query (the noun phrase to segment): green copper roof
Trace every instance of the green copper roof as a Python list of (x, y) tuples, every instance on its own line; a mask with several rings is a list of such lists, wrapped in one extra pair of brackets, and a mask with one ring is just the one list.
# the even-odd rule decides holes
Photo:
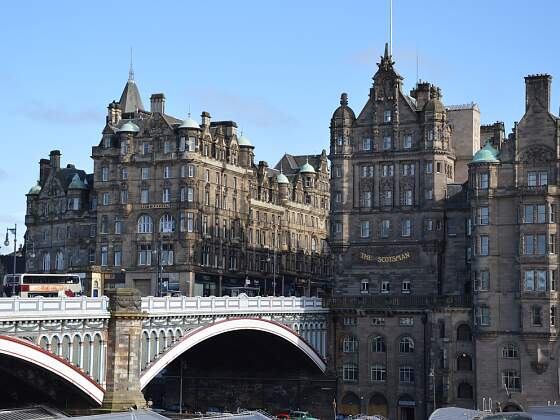
[(28, 195), (37, 195), (41, 192), (42, 188), (38, 181), (35, 185), (29, 190)]
[(120, 129), (117, 130), (117, 132), (135, 133), (139, 132), (139, 128), (137, 125), (130, 121), (128, 121), (122, 125)]
[(238, 142), (239, 146), (244, 147), (254, 147), (250, 140), (246, 137), (242, 135), (238, 138)]
[(277, 175), (276, 179), (278, 184), (288, 184), (290, 183), (287, 177), (281, 172)]
[(310, 165), (308, 161), (300, 167), (300, 173), (315, 173), (315, 170), (312, 165)]
[(488, 140), (482, 149), (476, 152), (471, 162), (472, 163), (499, 163), (498, 154), (499, 156), (499, 151), (494, 148)]
[(87, 187), (85, 183), (81, 180), (78, 174), (75, 174), (72, 179), (71, 183), (69, 184), (68, 189), (87, 189)]
[(178, 128), (183, 129), (200, 129), (200, 127), (198, 123), (190, 117), (190, 113), (188, 116)]

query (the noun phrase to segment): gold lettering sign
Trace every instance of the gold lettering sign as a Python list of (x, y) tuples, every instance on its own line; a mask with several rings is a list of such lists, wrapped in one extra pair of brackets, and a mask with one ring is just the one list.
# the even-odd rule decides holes
[(160, 204), (143, 204), (139, 207), (142, 209), (159, 209), (170, 208), (170, 204), (167, 204), (164, 203)]
[(360, 255), (360, 260), (368, 262), (387, 263), (392, 263), (404, 261), (411, 257), (410, 251), (406, 251), (400, 254), (389, 256), (375, 256), (361, 252)]

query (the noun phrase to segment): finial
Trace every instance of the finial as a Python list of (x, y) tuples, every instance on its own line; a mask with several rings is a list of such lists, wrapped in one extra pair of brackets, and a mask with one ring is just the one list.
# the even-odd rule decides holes
[(343, 92), (341, 95), (340, 101), (340, 105), (345, 106), (349, 105), (348, 104), (348, 97), (347, 93)]
[(129, 76), (128, 80), (130, 81), (134, 81), (134, 77), (133, 62), (133, 50), (131, 46), (130, 48), (130, 61)]
[(387, 59), (389, 58), (389, 50), (388, 43), (385, 43), (384, 58)]

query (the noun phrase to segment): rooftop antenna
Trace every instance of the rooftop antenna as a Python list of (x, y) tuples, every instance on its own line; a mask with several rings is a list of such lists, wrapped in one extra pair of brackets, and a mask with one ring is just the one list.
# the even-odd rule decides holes
[(133, 62), (133, 50), (131, 46), (130, 49), (130, 60), (129, 77), (129, 81), (134, 81), (134, 77)]
[(416, 82), (418, 85), (419, 81), (419, 59), (418, 52), (417, 50), (416, 57)]
[(389, 0), (389, 53), (391, 57), (392, 55), (392, 38), (393, 32), (392, 28), (393, 14), (393, 1)]

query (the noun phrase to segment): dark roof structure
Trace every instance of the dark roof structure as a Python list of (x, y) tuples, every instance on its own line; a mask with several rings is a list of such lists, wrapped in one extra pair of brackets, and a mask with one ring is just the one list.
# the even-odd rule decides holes
[(144, 111), (144, 107), (142, 102), (138, 88), (134, 80), (129, 77), (121, 96), (119, 103), (121, 109), (124, 114), (137, 112), (138, 111)]

